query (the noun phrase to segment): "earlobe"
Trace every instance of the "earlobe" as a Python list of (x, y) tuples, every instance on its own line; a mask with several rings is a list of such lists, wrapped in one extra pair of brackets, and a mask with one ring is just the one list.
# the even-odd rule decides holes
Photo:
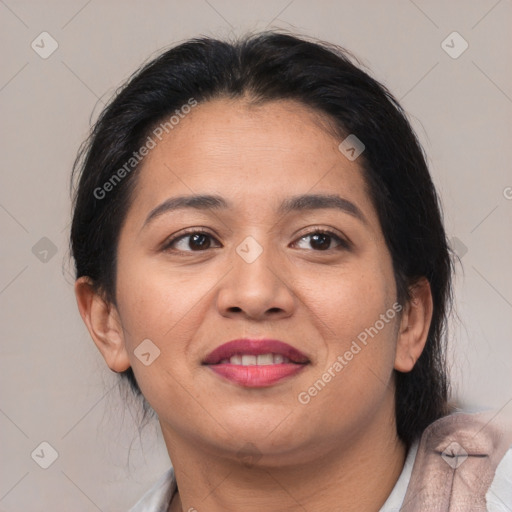
[(403, 372), (407, 372), (411, 371), (422, 353), (426, 343), (432, 318), (433, 308), (433, 303), (430, 285), (429, 281), (423, 277), (414, 284), (410, 289), (411, 298), (405, 306), (402, 314), (399, 333), (398, 334), (394, 368), (399, 371)]
[(110, 303), (99, 293), (94, 288), (91, 280), (87, 277), (81, 277), (75, 281), (75, 294), (79, 310), (82, 318), (93, 340), (106, 362), (110, 369), (116, 372), (122, 372), (130, 367), (130, 363), (125, 345), (124, 336), (118, 313), (114, 305)]

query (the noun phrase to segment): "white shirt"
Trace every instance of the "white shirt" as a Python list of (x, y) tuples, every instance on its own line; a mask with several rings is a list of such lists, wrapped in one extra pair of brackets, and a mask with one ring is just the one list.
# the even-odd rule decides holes
[[(496, 469), (495, 475), (486, 495), (487, 512), (512, 512), (512, 446), (507, 452)], [(149, 491), (131, 508), (128, 512), (167, 512), (171, 498), (176, 491), (177, 487), (173, 467), (164, 473)], [(419, 443), (415, 442), (411, 447), (407, 455), (403, 469), (391, 493), (379, 512), (399, 512), (404, 500), (411, 475)]]

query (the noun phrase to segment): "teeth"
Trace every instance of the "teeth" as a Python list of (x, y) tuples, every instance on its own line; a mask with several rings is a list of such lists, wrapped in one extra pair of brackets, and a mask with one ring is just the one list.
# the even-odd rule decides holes
[(257, 363), (257, 356), (251, 355), (244, 355), (246, 354), (242, 355), (242, 359), (241, 364), (244, 366), (252, 365), (256, 365)]
[(242, 363), (242, 356), (237, 354), (238, 355), (233, 355), (229, 360), (228, 362), (231, 364), (241, 365)]
[(273, 355), (271, 354), (262, 354), (257, 356), (257, 364), (260, 365), (269, 365), (273, 364)]
[(283, 363), (285, 358), (280, 354), (276, 354), (273, 356), (274, 364), (279, 364)]
[(276, 354), (268, 353), (269, 354), (252, 355), (244, 354), (242, 355), (238, 354), (231, 356), (230, 360), (226, 359), (222, 360), (221, 363), (227, 363), (235, 365), (241, 365), (245, 366), (254, 365), (267, 365), (288, 363), (291, 361), (287, 358), (280, 354)]

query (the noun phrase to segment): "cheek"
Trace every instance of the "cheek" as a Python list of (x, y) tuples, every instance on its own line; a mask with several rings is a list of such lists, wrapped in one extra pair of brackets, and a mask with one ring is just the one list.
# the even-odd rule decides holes
[(128, 340), (131, 345), (141, 339), (148, 338), (153, 339), (157, 343), (161, 343), (165, 340), (174, 339), (179, 345), (179, 340), (184, 338), (176, 334), (194, 321), (199, 309), (213, 283), (206, 273), (191, 272), (178, 269), (171, 270), (165, 263), (146, 261), (137, 261), (134, 257), (133, 261), (127, 261), (119, 272), (117, 286), (119, 301), (119, 308), (128, 336)]
[[(126, 347), (135, 376), (144, 395), (154, 408), (158, 411), (157, 397), (169, 395), (169, 390), (173, 390), (172, 395), (179, 397), (180, 383), (189, 382), (194, 378), (190, 363), (196, 355), (191, 353), (190, 340), (194, 339), (203, 322), (211, 301), (210, 293), (219, 279), (219, 272), (201, 272), (179, 269), (170, 270), (168, 264), (153, 261), (132, 259), (125, 258), (119, 266), (117, 284), (118, 308), (122, 321)], [(150, 361), (157, 355), (148, 366), (138, 356), (143, 346), (149, 348), (142, 353), (150, 352)]]
[(318, 418), (318, 422), (312, 422), (324, 432), (325, 437), (335, 440), (339, 434), (341, 424), (349, 432), (356, 433), (361, 429), (361, 425), (371, 424), (374, 416), (385, 404), (389, 405), (393, 395), (393, 369), (396, 341), (397, 313), (393, 306), (394, 302), (382, 291), (382, 287), (364, 289), (360, 280), (357, 285), (351, 286), (346, 283), (342, 291), (327, 288), (323, 291), (334, 300), (324, 300), (323, 313), (323, 317), (317, 327), (325, 341), (326, 349), (321, 355), (314, 371), (298, 391), (298, 400), (305, 411)]
[(135, 378), (145, 398), (160, 417), (169, 408), (173, 410), (183, 410), (191, 398), (184, 390), (193, 377), (188, 366), (182, 363), (187, 359), (187, 341), (192, 336), (190, 323), (198, 325), (197, 288), (192, 287), (193, 291), (182, 290), (180, 284), (174, 283), (150, 272), (144, 272), (143, 276), (131, 273), (131, 278), (123, 284), (122, 275), (119, 280), (119, 288), (123, 290), (119, 307), (122, 320), (126, 347)]
[(317, 377), (321, 378), (327, 372), (326, 380), (333, 381), (332, 392), (343, 395), (349, 404), (359, 395), (371, 395), (386, 387), (392, 374), (399, 317), (397, 310), (401, 307), (396, 303), (394, 279), (390, 263), (383, 257), (373, 265), (368, 261), (345, 272), (342, 271), (323, 280), (314, 287), (309, 283), (304, 284), (304, 289), (310, 290), (304, 300), (325, 343), (327, 350), (319, 355)]
[(315, 276), (298, 286), (304, 290), (304, 302), (307, 306), (323, 324), (322, 330), (328, 332), (328, 337), (341, 342), (345, 341), (349, 338), (355, 338), (359, 333), (372, 326), (394, 304), (396, 297), (393, 274), (390, 267), (380, 262), (362, 261), (358, 264), (340, 270), (331, 272), (321, 277)]

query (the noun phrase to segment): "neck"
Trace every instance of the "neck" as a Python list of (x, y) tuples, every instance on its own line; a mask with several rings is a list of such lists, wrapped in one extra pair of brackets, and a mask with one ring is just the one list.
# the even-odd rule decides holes
[(328, 451), (317, 451), (316, 456), (309, 456), (296, 463), (285, 465), (257, 463), (253, 466), (209, 453), (196, 443), (190, 443), (176, 437), (176, 433), (162, 429), (174, 468), (179, 491), (172, 503), (171, 512), (191, 511), (232, 512), (243, 510), (245, 512), (314, 510), (318, 512), (329, 512), (333, 510), (378, 512), (391, 492), (399, 477), (405, 461), (406, 451), (404, 444), (397, 438), (394, 423), (391, 433), (382, 427), (387, 423), (379, 422), (350, 439), (350, 442), (340, 442), (338, 446)]

